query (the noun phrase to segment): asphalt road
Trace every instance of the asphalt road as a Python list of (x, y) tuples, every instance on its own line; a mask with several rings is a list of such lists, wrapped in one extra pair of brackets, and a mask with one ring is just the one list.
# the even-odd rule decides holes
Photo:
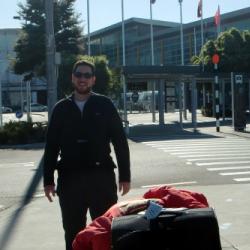
[[(250, 138), (241, 137), (230, 134), (219, 133), (195, 134), (181, 135), (169, 133), (167, 136), (160, 136), (134, 137), (129, 140), (131, 155), (132, 189), (128, 196), (119, 198), (124, 199), (136, 196), (140, 196), (149, 188), (156, 185), (168, 184), (180, 188), (193, 190), (204, 193), (207, 197), (210, 204), (216, 209), (222, 234), (223, 242), (228, 244), (229, 249), (250, 250), (249, 227), (250, 223), (248, 213), (250, 202), (248, 198), (250, 189), (250, 166)], [(26, 149), (20, 148), (0, 149), (0, 219), (6, 220), (6, 216), (10, 215), (9, 211), (14, 210), (18, 206), (18, 202), (23, 198), (28, 187), (35, 173), (43, 151), (42, 144), (35, 148), (26, 147)], [(40, 199), (43, 205), (45, 199), (42, 194), (42, 186), (40, 182), (34, 195)]]

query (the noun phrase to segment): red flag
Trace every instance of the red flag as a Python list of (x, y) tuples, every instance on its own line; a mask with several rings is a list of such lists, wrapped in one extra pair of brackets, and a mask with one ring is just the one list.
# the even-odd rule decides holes
[(218, 5), (218, 8), (215, 14), (214, 19), (215, 25), (218, 26), (220, 25), (220, 8)]
[(202, 0), (199, 0), (197, 12), (197, 17), (202, 17)]
[(157, 0), (150, 0), (151, 4), (154, 4), (156, 1)]

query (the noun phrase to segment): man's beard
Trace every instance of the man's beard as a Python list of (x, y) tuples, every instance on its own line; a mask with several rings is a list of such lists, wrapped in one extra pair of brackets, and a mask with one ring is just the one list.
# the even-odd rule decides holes
[(92, 87), (88, 86), (87, 86), (83, 88), (76, 86), (75, 85), (75, 90), (78, 94), (82, 95), (86, 95), (90, 93), (92, 89)]

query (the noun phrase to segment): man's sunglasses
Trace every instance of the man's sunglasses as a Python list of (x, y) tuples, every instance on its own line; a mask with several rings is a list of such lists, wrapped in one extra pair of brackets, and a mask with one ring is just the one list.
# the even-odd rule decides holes
[(77, 71), (72, 74), (77, 78), (85, 77), (83, 78), (87, 79), (91, 79), (89, 78), (93, 77), (93, 74), (89, 72), (83, 73)]

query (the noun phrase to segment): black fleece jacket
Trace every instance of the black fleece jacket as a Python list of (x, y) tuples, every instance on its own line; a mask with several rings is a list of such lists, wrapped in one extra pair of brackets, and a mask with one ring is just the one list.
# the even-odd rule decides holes
[[(110, 99), (104, 96), (93, 93), (86, 102), (82, 114), (73, 99), (73, 95), (58, 102), (54, 107), (48, 127), (44, 157), (44, 185), (54, 185), (54, 172), (56, 168), (59, 171), (75, 171), (80, 170), (85, 171), (91, 171), (91, 168), (112, 168), (116, 167), (110, 154), (111, 153), (110, 142), (113, 145), (118, 166), (119, 181), (125, 181), (130, 182), (130, 159), (128, 143), (123, 128), (121, 120), (117, 111)], [(57, 159), (60, 154), (60, 160)]]

